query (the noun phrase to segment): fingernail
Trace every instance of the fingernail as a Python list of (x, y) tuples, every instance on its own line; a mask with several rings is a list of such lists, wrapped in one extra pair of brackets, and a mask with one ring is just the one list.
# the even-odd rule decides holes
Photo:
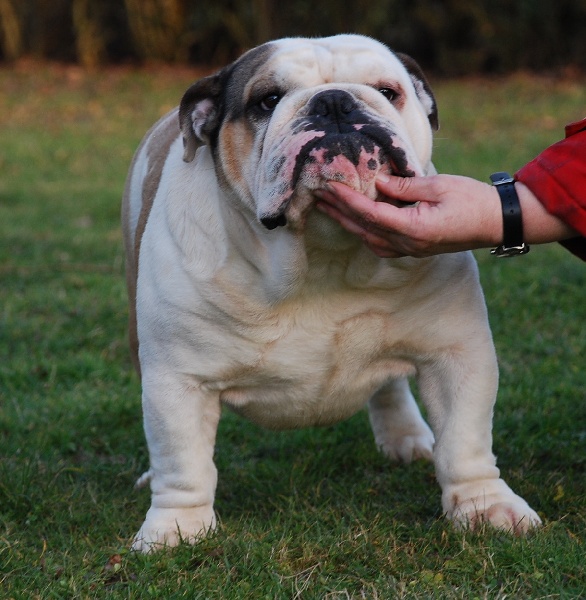
[(332, 187), (329, 182), (323, 182), (320, 188), (313, 190), (314, 195), (320, 198), (324, 198), (333, 196), (334, 191)]
[(390, 180), (389, 174), (388, 176), (387, 174), (380, 172), (382, 173), (378, 173), (376, 179), (379, 182), (384, 183), (388, 183)]

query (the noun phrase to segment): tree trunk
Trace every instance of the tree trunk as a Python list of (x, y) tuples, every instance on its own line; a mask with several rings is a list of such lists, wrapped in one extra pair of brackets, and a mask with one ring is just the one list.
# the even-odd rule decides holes
[(106, 59), (106, 45), (105, 34), (100, 17), (100, 0), (73, 0), (73, 21), (75, 32), (77, 56), (80, 63), (86, 67), (95, 67), (103, 63)]
[(182, 43), (186, 28), (186, 9), (184, 0), (125, 0), (130, 28), (138, 51), (142, 58), (150, 60), (176, 61), (181, 59), (185, 49)]
[(24, 53), (23, 38), (23, 25), (19, 14), (13, 1), (9, 0), (0, 0), (0, 41), (4, 56), (8, 60), (14, 60), (20, 57)]
[(255, 36), (254, 45), (258, 45), (272, 39), (273, 33), (273, 0), (254, 0), (253, 5), (253, 14), (255, 22)]

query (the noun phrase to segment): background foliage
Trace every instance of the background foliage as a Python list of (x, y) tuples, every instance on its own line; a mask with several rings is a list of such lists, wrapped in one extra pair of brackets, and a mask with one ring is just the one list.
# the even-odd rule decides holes
[(217, 0), (204, 2), (192, 0), (0, 0), (0, 57), (7, 61), (27, 56), (76, 62), (89, 66), (125, 61), (160, 61), (174, 63), (223, 64), (250, 47), (273, 38), (294, 35), (327, 35), (344, 32), (356, 32), (371, 35), (398, 49), (412, 54), (428, 69), (449, 75), (529, 69), (539, 70), (586, 66), (586, 2), (582, 0), (558, 0), (554, 2), (538, 0), (392, 0), (354, 0), (341, 6), (339, 0), (290, 0), (286, 3), (275, 0)]

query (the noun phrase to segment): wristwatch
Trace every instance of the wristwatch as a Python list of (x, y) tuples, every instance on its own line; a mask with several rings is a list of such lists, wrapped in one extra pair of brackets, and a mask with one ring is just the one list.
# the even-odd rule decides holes
[(512, 257), (528, 253), (531, 247), (523, 242), (523, 228), (521, 208), (519, 200), (514, 184), (515, 180), (507, 172), (497, 172), (490, 176), (491, 183), (496, 187), (500, 197), (503, 216), (503, 243), (499, 246), (491, 250), (491, 254), (498, 257)]

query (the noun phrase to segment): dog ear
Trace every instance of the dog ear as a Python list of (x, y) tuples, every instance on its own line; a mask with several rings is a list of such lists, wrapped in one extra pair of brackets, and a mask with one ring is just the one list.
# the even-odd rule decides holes
[(179, 122), (183, 140), (184, 150), (183, 161), (190, 162), (194, 159), (197, 148), (204, 144), (209, 143), (211, 135), (219, 125), (220, 117), (220, 104), (221, 94), (224, 84), (224, 69), (214, 74), (203, 78), (192, 85), (185, 93), (182, 98), (179, 109)]
[(408, 72), (414, 85), (417, 97), (425, 108), (427, 112), (430, 124), (435, 132), (439, 129), (438, 111), (434, 95), (430, 86), (419, 64), (412, 58), (406, 54), (398, 53), (396, 55)]

